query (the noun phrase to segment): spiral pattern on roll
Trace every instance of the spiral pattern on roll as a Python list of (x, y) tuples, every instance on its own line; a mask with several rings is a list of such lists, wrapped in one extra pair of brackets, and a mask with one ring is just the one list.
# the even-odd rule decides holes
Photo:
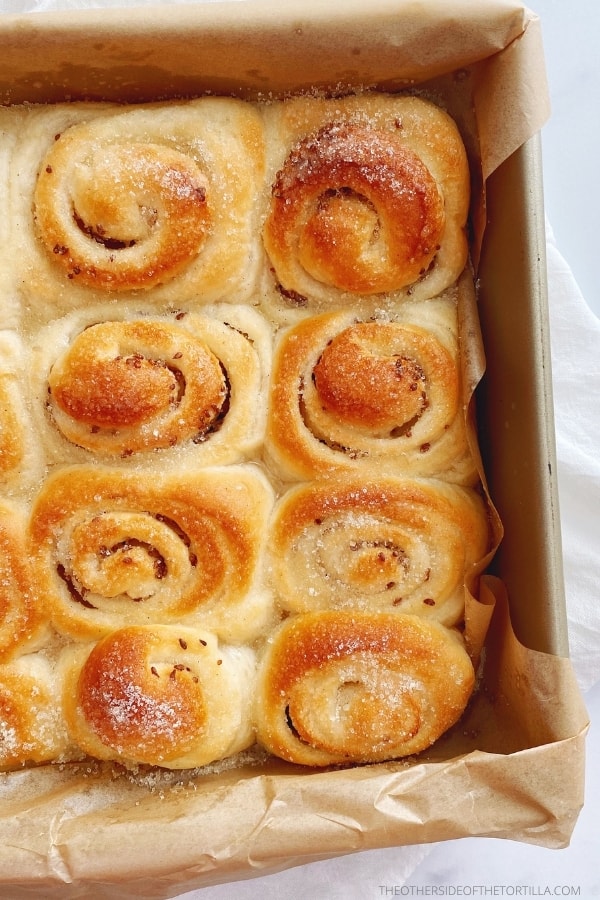
[(437, 107), (418, 97), (367, 94), (333, 99), (300, 97), (266, 114), (274, 139), (273, 162), (280, 162), (272, 181), (272, 196), (262, 237), (281, 293), (292, 305), (300, 303), (314, 311), (342, 302), (360, 302), (368, 297), (381, 298), (416, 295), (427, 299), (444, 290), (458, 277), (467, 259), (465, 228), (469, 198), (469, 174), (463, 144), (452, 120)]
[(8, 769), (50, 760), (136, 777), (142, 767), (227, 769), (269, 754), (306, 766), (352, 765), (394, 759), (423, 751), (458, 720), (468, 701), (489, 615), (477, 606), (478, 579), (502, 532), (486, 491), (475, 429), (473, 391), (483, 367), (466, 230), (470, 197), (467, 155), (456, 124), (440, 107), (418, 96), (365, 89), (343, 96), (312, 91), (279, 100), (206, 96), (192, 100), (134, 104), (84, 102), (33, 105), (0, 116), (5, 133), (0, 163), (6, 196), (3, 327), (0, 331), (0, 484), (8, 499), (0, 504), (0, 767)]
[(252, 105), (232, 98), (205, 97), (194, 100), (124, 109), (116, 105), (78, 105), (38, 111), (29, 118), (24, 140), (27, 152), (34, 145), (38, 153), (24, 160), (20, 180), (28, 189), (19, 213), (23, 235), (24, 288), (32, 304), (32, 314), (46, 319), (52, 309), (72, 309), (84, 298), (96, 294), (118, 298), (141, 293), (154, 299), (167, 299), (174, 305), (195, 300), (205, 303), (226, 299), (230, 293), (237, 303), (247, 298), (256, 277), (260, 248), (255, 205), (264, 171), (264, 141), (259, 113)]
[(187, 477), (153, 474), (152, 479), (140, 479), (135, 473), (83, 466), (63, 470), (48, 479), (34, 504), (29, 536), (35, 574), (50, 618), (58, 630), (77, 639), (95, 639), (116, 628), (132, 624), (204, 623), (222, 637), (244, 641), (260, 631), (268, 614), (268, 598), (254, 585), (261, 556), (265, 522), (272, 502), (272, 492), (263, 477), (242, 467), (208, 468)]
[(265, 233), (267, 249), (276, 266), (279, 259), (291, 255), (312, 279), (358, 295), (389, 292), (406, 287), (426, 271), (437, 251), (444, 224), (443, 202), (434, 179), (418, 157), (393, 136), (367, 127), (342, 124), (327, 127), (305, 139), (290, 154), (273, 187), (273, 202)]
[(271, 334), (265, 321), (257, 312), (228, 303), (203, 307), (202, 313), (182, 311), (159, 318), (147, 311), (130, 318), (122, 307), (119, 317), (107, 319), (107, 304), (73, 313), (44, 328), (36, 340), (30, 363), (37, 421), (49, 460), (80, 462), (95, 457), (111, 463), (146, 464), (161, 456), (166, 464), (203, 466), (239, 462), (254, 456), (264, 436), (267, 387), (271, 354)]
[(489, 538), (485, 510), (480, 496), (468, 489), (435, 481), (401, 479), (391, 476), (371, 480), (346, 477), (291, 488), (275, 507), (269, 543), (271, 572), (278, 600), (284, 610), (296, 613), (330, 609), (355, 609), (416, 614), (452, 626), (464, 616), (465, 585), (488, 550)]
[(475, 471), (467, 443), (456, 340), (452, 325), (454, 314), (451, 303), (428, 301), (440, 314), (430, 325), (398, 320), (357, 321), (351, 312), (343, 311), (308, 317), (285, 332), (276, 350), (267, 437), (267, 453), (284, 477), (301, 479), (325, 475), (337, 470), (356, 470), (376, 467), (380, 471), (442, 477), (463, 483), (474, 479)]
[(338, 611), (304, 614), (287, 619), (269, 642), (259, 667), (256, 710), (258, 738), (272, 753), (291, 762), (310, 766), (374, 762), (416, 754), (426, 749), (459, 718), (473, 689), (474, 673), (470, 659), (456, 635), (436, 624), (416, 617)]
[(226, 371), (208, 347), (183, 329), (140, 320), (133, 322), (110, 322), (91, 326), (79, 335), (65, 354), (56, 361), (49, 375), (49, 406), (53, 418), (61, 432), (73, 443), (88, 449), (126, 456), (141, 450), (167, 448), (190, 440), (203, 441), (225, 413), (229, 392)]
[(84, 645), (67, 650), (61, 662), (65, 675), (63, 702), (68, 729), (72, 740), (85, 752), (98, 758), (178, 768), (206, 765), (246, 748), (253, 741), (249, 705), (254, 672), (254, 654), (247, 648), (220, 646), (214, 635), (204, 630), (179, 627), (138, 626), (115, 630), (93, 646)]
[(50, 149), (41, 167), (34, 200), (37, 230), (40, 238), (69, 277), (90, 286), (119, 291), (146, 288), (172, 278), (200, 252), (211, 225), (207, 178), (194, 160), (177, 149), (150, 142), (111, 143), (99, 146), (92, 141), (80, 140), (81, 128), (85, 138), (87, 126), (73, 126)]

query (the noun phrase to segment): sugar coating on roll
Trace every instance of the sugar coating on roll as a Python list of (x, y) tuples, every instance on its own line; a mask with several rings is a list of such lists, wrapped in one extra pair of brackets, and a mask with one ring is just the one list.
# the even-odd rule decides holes
[(47, 479), (33, 506), (27, 538), (34, 572), (48, 617), (58, 631), (76, 640), (96, 639), (116, 628), (136, 624), (201, 624), (225, 639), (240, 643), (254, 639), (267, 626), (271, 615), (270, 595), (259, 584), (258, 573), (265, 542), (265, 525), (272, 503), (272, 490), (256, 469), (236, 466), (204, 469), (185, 477), (155, 471), (140, 479), (138, 474), (99, 466), (63, 468)]
[(32, 334), (29, 379), (42, 447), (48, 462), (100, 460), (127, 466), (152, 463), (161, 456), (160, 465), (193, 467), (239, 462), (256, 456), (264, 438), (267, 387), (270, 371), (271, 333), (264, 319), (251, 308), (230, 304), (205, 306), (201, 312), (184, 311), (159, 317), (146, 308), (98, 306), (73, 313)]
[(43, 456), (35, 430), (26, 388), (28, 369), (26, 357), (26, 344), (18, 334), (8, 330), (0, 333), (0, 491), (6, 496), (14, 496), (37, 482), (43, 473)]
[(177, 305), (195, 298), (207, 303), (237, 294), (237, 300), (246, 300), (254, 285), (260, 253), (254, 205), (264, 174), (264, 135), (256, 108), (240, 100), (207, 97), (196, 100), (125, 108), (106, 104), (71, 104), (30, 108), (15, 147), (13, 194), (18, 213), (14, 238), (19, 241), (18, 271), (22, 288), (31, 306), (30, 315), (46, 320), (98, 293), (115, 297), (140, 293)]
[(204, 630), (179, 627), (144, 626), (124, 628), (112, 632), (95, 645), (81, 645), (66, 649), (60, 664), (64, 671), (63, 707), (70, 737), (85, 753), (101, 759), (177, 768), (203, 766), (243, 750), (253, 742), (253, 735), (249, 713), (255, 661), (250, 648), (221, 646), (213, 634)]
[(269, 568), (278, 603), (286, 612), (297, 613), (333, 609), (348, 609), (416, 614), (452, 626), (464, 618), (465, 586), (473, 587), (475, 575), (490, 546), (488, 518), (484, 503), (475, 491), (442, 482), (399, 478), (392, 476), (368, 479), (342, 476), (334, 479), (293, 487), (281, 497), (274, 510), (269, 545)]
[(475, 684), (472, 664), (457, 635), (437, 624), (417, 617), (340, 611), (331, 611), (290, 617), (268, 641), (259, 668), (256, 708), (258, 739), (274, 754), (286, 760), (308, 766), (374, 762), (408, 756), (425, 750), (456, 722), (464, 710)]
[(476, 482), (477, 473), (468, 438), (462, 389), (455, 291), (428, 302), (404, 304), (396, 314), (370, 318), (360, 318), (352, 308), (308, 317), (281, 332), (275, 348), (265, 449), (269, 465), (285, 480), (303, 480), (327, 476), (337, 471), (396, 473), (435, 477), (460, 483)]
[(469, 170), (459, 129), (442, 107), (420, 96), (364, 90), (338, 97), (313, 91), (301, 96), (244, 100), (217, 96), (130, 105), (79, 102), (0, 109), (0, 190), (5, 202), (0, 237), (0, 768), (99, 759), (98, 769), (136, 776), (141, 768), (230, 767), (268, 754), (306, 766), (352, 765), (401, 758), (422, 752), (458, 720), (471, 694), (481, 643), (474, 607), (481, 571), (493, 552), (496, 522), (482, 477), (471, 395), (484, 367), (475, 319), (476, 299), (468, 252)]
[(26, 520), (22, 507), (5, 501), (0, 501), (0, 663), (7, 661), (20, 654), (38, 649), (48, 637), (46, 625), (47, 617), (42, 610), (38, 588), (28, 557), (26, 538)]
[(38, 764), (53, 761), (70, 754), (72, 749), (64, 723), (60, 698), (60, 686), (54, 667), (40, 654), (28, 654), (0, 667), (0, 770), (15, 769), (30, 764)]
[(467, 262), (466, 225), (470, 191), (468, 164), (463, 143), (454, 121), (436, 105), (418, 97), (366, 93), (342, 98), (302, 97), (266, 108), (268, 159), (267, 175), (272, 187), (263, 236), (282, 310), (303, 306), (314, 312), (341, 303), (360, 305), (364, 298), (375, 297), (377, 302), (410, 295), (421, 298), (435, 296), (454, 282)]

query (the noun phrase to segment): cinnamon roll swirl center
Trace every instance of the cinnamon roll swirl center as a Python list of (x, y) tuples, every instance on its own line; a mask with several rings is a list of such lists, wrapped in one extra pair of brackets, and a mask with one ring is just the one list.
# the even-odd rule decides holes
[(76, 338), (70, 347), (55, 363), (48, 376), (49, 404), (55, 423), (68, 439), (89, 449), (99, 448), (117, 453), (130, 452), (167, 447), (185, 440), (197, 440), (218, 425), (220, 417), (226, 413), (229, 387), (226, 373), (220, 361), (205, 344), (182, 330), (141, 322), (103, 323), (89, 327)]
[(71, 563), (69, 572), (63, 567), (62, 577), (74, 598), (93, 609), (105, 599), (119, 599), (138, 602), (152, 598), (161, 590), (161, 582), (170, 577), (184, 579), (196, 563), (190, 552), (190, 539), (178, 529), (172, 527), (171, 523), (148, 514), (122, 512), (118, 514), (103, 513), (76, 525), (71, 537)]
[(325, 410), (347, 423), (360, 429), (377, 430), (400, 435), (417, 422), (428, 405), (425, 372), (416, 359), (395, 350), (389, 339), (389, 330), (381, 324), (369, 323), (358, 323), (335, 336), (322, 353), (313, 371), (317, 394)]
[(51, 148), (40, 170), (34, 198), (34, 213), (39, 237), (57, 264), (64, 268), (68, 277), (88, 285), (117, 290), (147, 288), (174, 277), (198, 255), (210, 231), (211, 217), (207, 204), (208, 182), (193, 157), (170, 146), (133, 141), (99, 145), (89, 140), (82, 144), (78, 127), (72, 126)]
[(266, 231), (268, 248), (277, 254), (294, 249), (301, 267), (316, 281), (355, 293), (373, 294), (400, 289), (414, 282), (428, 270), (439, 248), (445, 221), (443, 200), (434, 177), (422, 161), (395, 133), (349, 122), (332, 124), (301, 141), (288, 157), (274, 185), (272, 210)]
[(412, 695), (421, 685), (387, 663), (385, 656), (358, 652), (349, 659), (327, 659), (318, 669), (306, 672), (300, 681), (291, 688), (286, 713), (288, 726), (300, 741), (318, 750), (342, 757), (355, 758), (357, 754), (371, 753), (380, 754), (417, 734), (420, 727), (420, 715), (418, 701)]
[(145, 761), (154, 761), (159, 757), (171, 758), (189, 751), (206, 727), (207, 713), (199, 680), (190, 667), (178, 662), (172, 653), (164, 651), (159, 637), (149, 630), (126, 628), (107, 636), (92, 651), (81, 671), (77, 686), (78, 701), (86, 721), (101, 741), (121, 754)]

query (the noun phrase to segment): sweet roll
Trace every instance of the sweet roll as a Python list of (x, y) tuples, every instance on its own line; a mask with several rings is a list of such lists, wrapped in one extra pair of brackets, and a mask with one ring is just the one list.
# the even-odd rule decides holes
[(49, 461), (83, 461), (91, 456), (113, 461), (143, 462), (159, 450), (177, 465), (206, 465), (234, 463), (255, 455), (263, 440), (271, 345), (269, 326), (256, 311), (228, 303), (204, 308), (201, 313), (183, 311), (167, 316), (121, 314), (107, 320), (105, 307), (72, 314), (34, 334), (30, 368), (39, 430)]
[(20, 506), (1, 499), (0, 504), (0, 663), (8, 660), (19, 654), (38, 649), (47, 637), (46, 620), (41, 608), (40, 598), (35, 579), (29, 563), (26, 544), (26, 526), (25, 515)]
[(499, 528), (483, 487), (471, 396), (483, 368), (467, 235), (470, 183), (466, 150), (456, 125), (440, 105), (427, 98), (365, 89), (340, 98), (313, 91), (301, 96), (244, 100), (220, 96), (127, 105), (78, 101), (0, 109), (0, 445), (0, 769), (50, 762), (117, 763), (97, 768), (137, 777), (141, 767), (227, 769), (267, 753), (304, 766), (352, 765), (395, 759), (422, 752), (458, 720), (472, 692), (484, 627), (475, 626), (479, 574), (493, 553)]
[(57, 760), (70, 751), (70, 743), (63, 719), (59, 685), (54, 667), (41, 653), (25, 655), (9, 663), (0, 666), (0, 769), (7, 770)]
[(295, 613), (332, 609), (345, 609), (416, 614), (449, 626), (459, 623), (464, 615), (465, 587), (473, 589), (476, 573), (489, 548), (488, 521), (484, 503), (475, 491), (442, 482), (383, 477), (372, 479), (344, 477), (292, 487), (275, 506), (269, 540), (269, 568), (278, 602), (284, 611)]
[(179, 627), (138, 626), (115, 630), (91, 647), (85, 644), (67, 648), (60, 664), (64, 672), (63, 711), (72, 742), (86, 753), (100, 759), (121, 761), (127, 764), (144, 764), (176, 769), (206, 765), (246, 749), (254, 740), (250, 713), (255, 664), (254, 654), (246, 647), (221, 646), (214, 635), (204, 630)]
[(265, 107), (269, 153), (268, 176), (273, 189), (262, 236), (284, 307), (303, 306), (313, 311), (370, 297), (395, 299), (410, 295), (421, 298), (434, 296), (456, 281), (467, 260), (466, 226), (470, 191), (469, 172), (465, 148), (454, 121), (435, 104), (415, 96), (393, 96), (369, 92), (337, 99), (304, 97)]
[(265, 449), (269, 464), (286, 480), (300, 480), (328, 475), (338, 469), (356, 472), (375, 469), (379, 472), (442, 478), (464, 484), (476, 481), (476, 467), (469, 445), (462, 388), (456, 312), (452, 291), (442, 297), (423, 303), (407, 303), (394, 315), (362, 320), (351, 310), (342, 310), (308, 317), (282, 331), (275, 350)]
[(264, 143), (260, 118), (254, 106), (231, 98), (208, 97), (179, 103), (142, 105), (126, 109), (110, 105), (74, 104), (32, 109), (15, 150), (14, 178), (19, 214), (16, 235), (22, 252), (21, 283), (34, 315), (55, 314), (56, 308), (72, 308), (95, 292), (113, 296), (142, 292), (178, 305), (193, 298), (208, 303), (232, 294), (239, 300), (246, 299), (253, 285), (259, 261), (259, 242), (256, 235), (255, 200), (264, 174)]
[(272, 490), (255, 467), (210, 467), (186, 476), (151, 471), (141, 474), (97, 466), (63, 467), (47, 479), (34, 502), (27, 536), (35, 577), (49, 617), (58, 631), (77, 640), (94, 640), (117, 628), (141, 624), (204, 625), (223, 639), (241, 643), (261, 633), (270, 617), (270, 600), (258, 582), (258, 570), (262, 558), (266, 520), (272, 504)]
[(464, 710), (474, 686), (474, 668), (457, 635), (436, 623), (415, 616), (332, 611), (289, 617), (269, 639), (259, 666), (255, 711), (258, 738), (275, 756), (307, 766), (376, 762), (416, 754), (426, 749), (456, 722)]
[(0, 331), (0, 490), (6, 495), (16, 495), (21, 493), (37, 480), (42, 473), (43, 463), (39, 442), (35, 434), (26, 391), (24, 387), (27, 380), (27, 367), (25, 361), (25, 344), (13, 331)]

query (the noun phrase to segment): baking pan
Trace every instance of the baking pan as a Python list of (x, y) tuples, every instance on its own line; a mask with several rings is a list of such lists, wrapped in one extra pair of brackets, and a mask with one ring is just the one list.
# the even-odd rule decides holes
[(6, 17), (0, 20), (0, 103), (11, 104), (92, 100), (139, 102), (221, 93), (256, 100), (314, 88), (342, 92), (353, 87), (423, 91), (447, 98), (464, 132), (472, 165), (474, 193), (472, 224), (480, 319), (488, 367), (476, 393), (480, 443), (490, 492), (505, 531), (482, 590), (482, 604), (496, 605), (478, 701), (460, 730), (418, 760), (337, 771), (308, 772), (276, 761), (207, 773), (133, 779), (96, 767), (49, 766), (0, 776), (0, 891), (15, 899), (43, 890), (46, 897), (165, 897), (210, 884), (267, 873), (304, 862), (370, 848), (482, 835), (560, 846), (567, 844), (582, 803), (586, 718), (569, 661), (558, 510), (548, 322), (540, 130), (549, 113), (538, 17), (514, 0), (413, 3), (400, 0), (354, 0), (324, 5), (318, 0), (294, 0), (285, 4), (251, 1)]

